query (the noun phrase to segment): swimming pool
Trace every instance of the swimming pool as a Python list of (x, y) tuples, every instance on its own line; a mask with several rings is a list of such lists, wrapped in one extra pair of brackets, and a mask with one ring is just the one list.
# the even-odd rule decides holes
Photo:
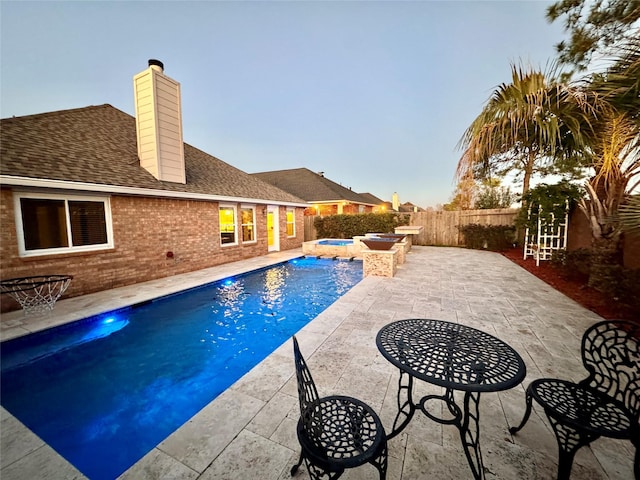
[(325, 239), (317, 242), (318, 245), (323, 245), (342, 246), (353, 245), (353, 240), (351, 239), (345, 240), (347, 239)]
[(111, 479), (122, 473), (348, 290), (362, 278), (362, 262), (298, 259), (289, 262), (194, 289), (138, 306), (94, 317), (53, 329), (2, 343), (2, 405), (90, 479)]

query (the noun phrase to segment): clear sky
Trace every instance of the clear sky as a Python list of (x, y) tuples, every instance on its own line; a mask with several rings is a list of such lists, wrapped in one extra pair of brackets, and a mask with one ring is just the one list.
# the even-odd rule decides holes
[(510, 81), (510, 62), (522, 61), (544, 68), (555, 56), (554, 45), (565, 36), (560, 21), (550, 25), (544, 17), (549, 1), (435, 1), (342, 2), (106, 1), (37, 2), (0, 0), (0, 116), (4, 118), (107, 103), (134, 115), (132, 77), (146, 68), (150, 57), (163, 61), (166, 74), (181, 83), (184, 141), (249, 173), (302, 167), (325, 172), (325, 176), (358, 192), (369, 192), (389, 202), (396, 191), (402, 203), (409, 201), (424, 207), (448, 202), (455, 188), (454, 173), (460, 154), (456, 144), (498, 84)]

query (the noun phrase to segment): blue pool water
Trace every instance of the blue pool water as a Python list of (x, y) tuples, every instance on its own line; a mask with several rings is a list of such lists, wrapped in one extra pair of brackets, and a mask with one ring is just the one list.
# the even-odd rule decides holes
[(349, 239), (345, 240), (339, 239), (328, 239), (324, 240), (321, 240), (317, 242), (317, 244), (322, 245), (342, 246), (351, 245), (353, 244), (353, 240)]
[(90, 479), (111, 479), (117, 477), (348, 290), (362, 278), (362, 263), (302, 258), (160, 299), (146, 304), (113, 312), (2, 343), (1, 354), (1, 404)]

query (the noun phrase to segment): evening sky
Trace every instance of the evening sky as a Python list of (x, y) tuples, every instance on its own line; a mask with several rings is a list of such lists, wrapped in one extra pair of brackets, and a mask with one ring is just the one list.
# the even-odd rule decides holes
[(166, 74), (181, 83), (184, 141), (249, 173), (301, 167), (324, 172), (327, 177), (358, 192), (369, 192), (387, 201), (397, 191), (401, 200), (425, 207), (448, 202), (455, 187), (454, 172), (461, 153), (456, 144), (498, 84), (510, 81), (510, 62), (525, 62), (544, 69), (555, 57), (554, 45), (564, 37), (561, 23), (548, 24), (544, 10), (553, 2), (537, 1), (240, 2), (190, 1), (59, 2), (1, 1), (0, 6), (0, 113), (3, 118), (107, 103), (134, 115), (132, 77), (146, 68), (150, 57), (163, 61)]

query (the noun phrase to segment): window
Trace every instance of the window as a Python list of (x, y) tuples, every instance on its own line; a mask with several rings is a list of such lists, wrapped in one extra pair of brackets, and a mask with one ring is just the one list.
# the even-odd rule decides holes
[(221, 245), (237, 244), (236, 231), (236, 210), (235, 206), (225, 206), (221, 205), (219, 208), (219, 217), (221, 241)]
[(255, 211), (253, 207), (247, 206), (242, 206), (241, 211), (242, 242), (256, 242), (255, 223)]
[(20, 255), (24, 256), (97, 250), (113, 247), (109, 199), (102, 197), (86, 197), (49, 194), (16, 194), (16, 215)]
[(286, 220), (287, 236), (290, 237), (295, 237), (295, 210), (293, 209), (287, 209), (286, 214)]

